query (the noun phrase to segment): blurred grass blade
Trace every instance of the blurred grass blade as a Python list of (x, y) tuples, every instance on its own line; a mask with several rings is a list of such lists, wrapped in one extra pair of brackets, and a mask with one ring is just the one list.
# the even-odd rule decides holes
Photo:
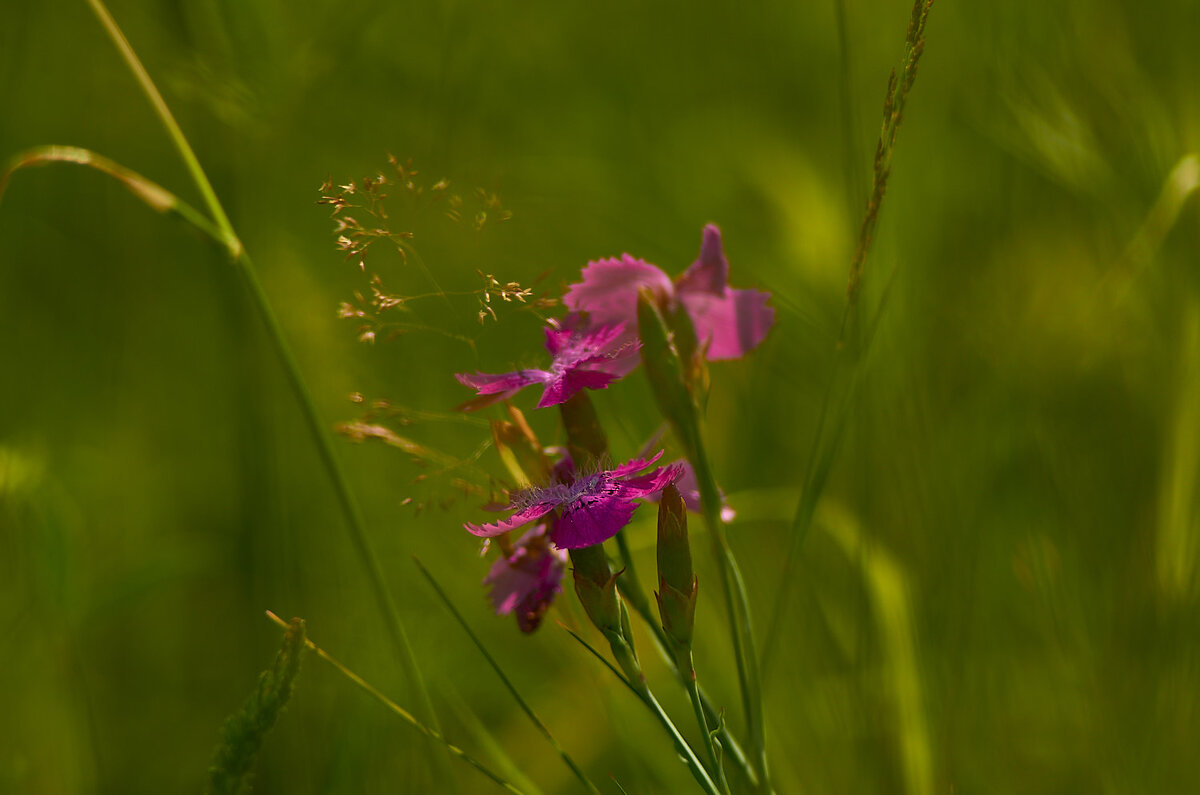
[[(393, 701), (342, 663), (306, 638), (303, 642), (308, 649), (331, 665), (340, 673), (418, 731), (431, 740), (441, 743), (451, 755), (470, 765), (507, 791), (516, 795), (527, 795), (523, 791), (494, 772), (460, 748), (452, 744), (438, 731), (430, 728), (416, 719), (411, 713)], [(288, 625), (271, 611), (266, 611), (266, 617), (283, 627)]]
[(1185, 602), (1196, 596), (1198, 555), (1200, 551), (1200, 409), (1200, 298), (1189, 296), (1184, 312), (1177, 364), (1179, 370), (1173, 415), (1165, 425), (1166, 437), (1164, 447), (1163, 474), (1160, 481), (1156, 555), (1157, 578), (1160, 592), (1168, 603)]
[(586, 776), (567, 752), (558, 742), (547, 727), (523, 698), (495, 660), (490, 654), (433, 576), (415, 555), (413, 561), (444, 604), (469, 637), (521, 708), (560, 756), (583, 785), (591, 792), (599, 794), (599, 790)]
[(913, 623), (912, 601), (904, 572), (900, 564), (881, 546), (867, 538), (850, 512), (825, 504), (819, 523), (841, 548), (851, 562), (861, 562), (865, 585), (870, 595), (895, 704), (897, 751), (903, 767), (905, 790), (909, 795), (932, 795), (934, 789), (931, 744), (916, 653), (917, 645)]
[(234, 795), (248, 791), (251, 771), (264, 740), (291, 696), (305, 646), (305, 625), (303, 619), (293, 618), (287, 626), (282, 645), (271, 668), (261, 673), (256, 690), (242, 708), (227, 720), (221, 731), (222, 739), (214, 754), (206, 792), (210, 795)]
[(1186, 203), (1200, 188), (1200, 156), (1193, 153), (1182, 157), (1172, 169), (1164, 183), (1160, 194), (1124, 253), (1121, 265), (1111, 271), (1113, 277), (1123, 280), (1123, 294), (1128, 292), (1137, 276), (1148, 267), (1161, 247), (1167, 235), (1175, 225)]
[(25, 150), (12, 158), (0, 178), (0, 202), (3, 200), (10, 179), (17, 170), (57, 163), (65, 163), (86, 166), (112, 177), (120, 182), (138, 198), (154, 210), (161, 213), (175, 213), (218, 242), (228, 247), (230, 242), (226, 235), (199, 211), (160, 185), (104, 156), (82, 147), (55, 145), (46, 145)]
[(452, 686), (444, 684), (440, 691), (441, 696), (447, 701), (451, 710), (469, 733), (472, 739), (491, 757), (498, 767), (500, 772), (529, 795), (543, 795), (541, 788), (529, 778), (478, 715)]

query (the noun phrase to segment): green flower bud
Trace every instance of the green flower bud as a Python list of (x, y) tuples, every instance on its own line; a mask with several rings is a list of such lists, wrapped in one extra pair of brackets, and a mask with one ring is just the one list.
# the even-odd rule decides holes
[(707, 392), (708, 384), (705, 350), (701, 350), (693, 322), (686, 306), (681, 302), (677, 302), (666, 312), (665, 321), (672, 334), (673, 341), (683, 368), (684, 381), (694, 395), (698, 393), (703, 394)]
[(692, 452), (688, 430), (695, 427), (696, 406), (685, 375), (684, 367), (667, 326), (651, 294), (644, 288), (639, 294), (637, 309), (639, 325), (639, 335), (642, 342), (641, 355), (656, 402), (663, 416), (674, 426), (690, 457)]
[(659, 504), (658, 517), (657, 558), (660, 580), (680, 591), (690, 591), (694, 576), (687, 530), (686, 509), (682, 498), (676, 486), (672, 484), (663, 489)]
[(692, 567), (692, 560), (688, 541), (684, 503), (676, 487), (672, 485), (664, 488), (659, 506), (657, 558), (660, 588), (656, 595), (664, 631), (676, 647), (676, 651), (690, 649), (692, 641), (695, 609), (698, 590), (698, 581)]

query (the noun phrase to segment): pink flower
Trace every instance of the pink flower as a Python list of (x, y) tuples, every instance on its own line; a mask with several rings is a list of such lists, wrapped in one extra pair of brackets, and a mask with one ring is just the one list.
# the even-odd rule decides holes
[(595, 325), (583, 328), (577, 316), (569, 315), (559, 326), (545, 328), (545, 346), (553, 357), (550, 370), (528, 369), (501, 374), (461, 373), (455, 376), (459, 382), (476, 390), (478, 397), (461, 405), (460, 409), (469, 411), (479, 409), (507, 399), (529, 385), (544, 384), (543, 394), (536, 407), (543, 408), (563, 403), (582, 389), (603, 389), (630, 369), (622, 365), (640, 346), (636, 339), (625, 339), (623, 323)]
[(498, 616), (516, 612), (518, 625), (523, 632), (531, 632), (535, 630), (555, 597), (563, 589), (561, 584), (567, 559), (567, 552), (554, 548), (547, 536), (545, 523), (538, 523), (517, 541), (510, 554), (503, 555), (494, 562), (483, 583), (490, 588), (489, 595)]
[(506, 519), (482, 525), (468, 523), (463, 526), (472, 534), (483, 537), (493, 537), (520, 527), (558, 510), (559, 517), (550, 530), (550, 539), (558, 549), (574, 549), (594, 546), (610, 538), (630, 522), (636, 507), (632, 500), (649, 497), (677, 479), (682, 471), (678, 466), (661, 467), (640, 475), (661, 457), (661, 452), (649, 460), (635, 459), (612, 469), (579, 476), (575, 475), (573, 466), (555, 468), (560, 474), (555, 483), (514, 493), (508, 507), (515, 511)]
[(674, 282), (658, 267), (624, 253), (622, 257), (589, 262), (582, 271), (582, 282), (571, 285), (563, 301), (573, 311), (586, 312), (593, 324), (625, 323), (627, 339), (635, 338), (637, 297), (641, 288), (648, 288), (665, 307), (677, 301), (687, 308), (701, 346), (707, 345), (707, 359), (712, 360), (736, 359), (762, 343), (774, 320), (774, 309), (767, 305), (768, 293), (752, 290), (734, 290), (728, 286), (729, 265), (723, 251), (720, 230), (710, 223), (704, 229), (699, 258)]

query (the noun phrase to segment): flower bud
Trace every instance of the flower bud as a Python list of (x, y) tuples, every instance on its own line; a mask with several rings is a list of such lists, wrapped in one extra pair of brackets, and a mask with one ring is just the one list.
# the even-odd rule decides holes
[(661, 493), (658, 514), (657, 557), (660, 580), (681, 591), (690, 591), (694, 575), (687, 530), (686, 507), (680, 493), (674, 483), (665, 487)]
[(686, 523), (686, 510), (681, 496), (675, 485), (668, 485), (662, 492), (658, 516), (658, 541), (657, 552), (660, 589), (656, 594), (664, 631), (679, 648), (687, 649), (691, 647), (698, 582), (693, 570)]
[(686, 430), (694, 427), (696, 407), (686, 379), (683, 364), (662, 315), (649, 292), (644, 289), (639, 294), (637, 309), (640, 337), (642, 342), (641, 355), (654, 396), (661, 413), (675, 428), (685, 446), (691, 448)]
[(684, 380), (693, 394), (706, 394), (708, 387), (708, 374), (706, 365), (705, 350), (701, 350), (694, 324), (686, 306), (681, 302), (677, 302), (667, 309), (664, 320), (671, 332), (673, 341), (683, 368)]

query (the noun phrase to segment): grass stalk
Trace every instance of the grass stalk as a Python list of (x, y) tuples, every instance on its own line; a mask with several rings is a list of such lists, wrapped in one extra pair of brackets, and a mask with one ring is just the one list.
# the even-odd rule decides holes
[[(452, 744), (438, 731), (427, 726), (416, 718), (413, 714), (396, 703), (341, 662), (316, 645), (311, 639), (306, 637), (305, 642), (306, 647), (358, 687), (406, 722), (430, 740), (443, 744), (450, 755), (470, 765), (505, 790), (516, 795), (526, 795), (523, 791), (491, 770), (485, 765), (472, 757), (460, 748)], [(289, 625), (268, 609), (265, 614), (270, 620), (283, 627)]]
[(760, 674), (748, 598), (743, 577), (727, 538), (724, 525), (720, 518), (721, 498), (699, 427), (698, 418), (693, 417), (692, 428), (684, 429), (692, 438), (685, 444), (697, 479), (703, 517), (711, 538), (720, 576), (728, 614), (745, 714), (747, 721), (751, 755), (750, 762), (756, 773), (761, 791), (772, 792), (765, 743), (765, 732)]
[[(670, 650), (670, 646), (660, 623), (654, 616), (647, 605), (645, 611), (637, 611), (650, 629), (654, 645), (669, 668), (677, 677), (687, 691), (694, 684), (703, 713), (705, 725), (716, 727), (717, 735), (727, 758), (731, 759), (753, 787), (758, 788), (758, 778), (740, 743), (730, 730), (698, 681), (692, 681), (688, 676), (687, 672), (680, 668)], [(622, 577), (618, 577), (618, 588), (636, 610), (636, 601), (629, 598), (628, 592), (632, 586)]]
[[(294, 394), (299, 404), (325, 470), (334, 488), (354, 547), (365, 570), (407, 679), (416, 687), (423, 712), (430, 725), (437, 729), (438, 723), (429, 693), (416, 661), (397, 607), (385, 580), (381, 565), (371, 546), (360, 510), (334, 452), (331, 440), (272, 308), (257, 277), (255, 269), (195, 153), (158, 89), (126, 37), (101, 0), (86, 0), (92, 9), (148, 99), (179, 153), (220, 233), (224, 244), (249, 290)], [(434, 754), (449, 784), (453, 779), (441, 754)]]
[[(683, 758), (693, 776), (704, 791), (709, 795), (722, 795), (714, 781), (669, 716), (653, 695), (643, 677), (635, 679), (628, 677), (614, 666), (597, 650), (576, 632), (562, 625), (569, 634), (603, 664), (645, 704), (671, 737), (677, 751)], [(632, 649), (619, 638), (610, 638), (610, 642), (614, 656), (622, 663), (621, 668), (637, 667), (636, 659), (630, 660), (633, 655)]]
[(720, 755), (717, 750), (715, 735), (715, 729), (710, 729), (709, 722), (696, 677), (689, 649), (687, 655), (686, 665), (679, 665), (679, 670), (687, 669), (690, 674), (683, 677), (686, 690), (701, 734), (710, 773), (719, 784), (723, 792), (729, 793), (729, 786), (724, 774)]
[(572, 772), (588, 791), (599, 795), (599, 790), (587, 777), (570, 755), (559, 743), (547, 727), (520, 694), (494, 658), (490, 654), (437, 581), (419, 559), (414, 556), (414, 563), (458, 623), (463, 629), (520, 707), (563, 760)]

